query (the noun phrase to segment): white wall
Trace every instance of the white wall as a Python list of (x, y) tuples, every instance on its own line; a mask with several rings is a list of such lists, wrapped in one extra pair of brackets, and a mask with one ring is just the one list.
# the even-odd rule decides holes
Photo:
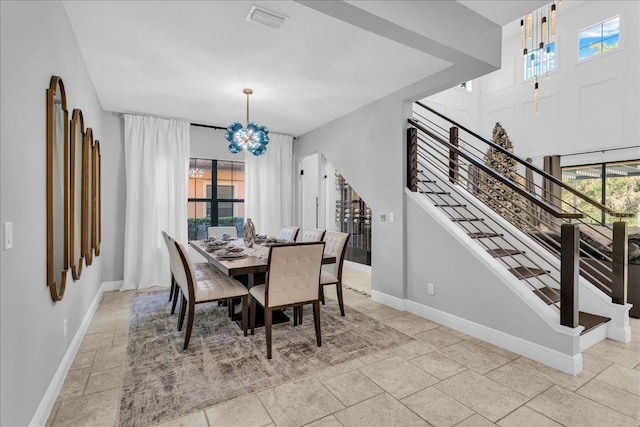
[[(1, 272), (0, 301), (0, 375), (1, 381), (0, 424), (4, 426), (23, 426), (29, 424), (54, 375), (102, 282), (103, 256), (95, 258), (92, 265), (84, 268), (79, 282), (69, 281), (63, 300), (53, 304), (46, 283), (46, 90), (52, 75), (61, 76), (65, 86), (69, 113), (75, 108), (82, 109), (86, 126), (90, 126), (101, 143), (103, 163), (109, 164), (110, 136), (103, 129), (104, 116), (62, 4), (58, 2), (4, 2), (0, 3), (1, 26), (0, 73), (1, 108), (0, 170), (0, 222), (14, 222), (14, 248), (0, 251)], [(68, 320), (68, 335), (63, 337), (63, 318)], [(103, 247), (108, 253), (109, 238), (103, 233)], [(103, 193), (103, 207), (113, 202)]]
[[(474, 96), (463, 98), (457, 89), (452, 89), (425, 99), (426, 104), (444, 105), (450, 117), (489, 139), (495, 122), (499, 121), (505, 128), (514, 144), (514, 152), (522, 158), (532, 157), (537, 165), (541, 165), (540, 160), (544, 155), (558, 154), (563, 155), (590, 151), (640, 145), (640, 19), (640, 1), (577, 1), (564, 3), (558, 9), (557, 35), (556, 39), (557, 69), (550, 77), (540, 79), (540, 102), (538, 115), (533, 112), (533, 88), (530, 82), (523, 80), (522, 59), (519, 48), (519, 21), (504, 26), (503, 39), (502, 68), (473, 81)], [(621, 41), (618, 49), (578, 62), (578, 31), (617, 15), (621, 16)], [(578, 156), (562, 157), (562, 165), (583, 164), (594, 162), (636, 159), (640, 157), (639, 148)], [(468, 122), (457, 110), (471, 111), (479, 109), (479, 117)]]
[(197, 126), (190, 126), (191, 149), (190, 149), (191, 157), (196, 158), (215, 159), (219, 160), (240, 161), (244, 161), (245, 151), (237, 154), (231, 153), (228, 149), (229, 143), (224, 139), (225, 131), (216, 129)]

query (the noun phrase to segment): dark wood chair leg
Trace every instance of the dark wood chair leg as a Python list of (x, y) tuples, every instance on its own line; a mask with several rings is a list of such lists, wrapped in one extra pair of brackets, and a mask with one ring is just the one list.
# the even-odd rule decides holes
[(293, 313), (293, 322), (294, 326), (297, 326), (298, 324), (298, 320), (299, 316), (298, 312), (299, 308), (298, 306), (294, 306), (292, 307)]
[(316, 337), (318, 347), (322, 346), (321, 338), (320, 321), (320, 305), (318, 301), (314, 301), (313, 304), (313, 311), (315, 327)]
[(256, 316), (256, 302), (255, 298), (252, 297), (254, 296), (249, 296), (250, 302), (250, 317), (251, 331), (251, 335), (254, 335), (255, 324)]
[(248, 326), (247, 328), (248, 318), (248, 297), (249, 296), (245, 295), (242, 298), (242, 316), (243, 332), (245, 337), (247, 336), (247, 332)]
[(174, 314), (177, 302), (178, 299), (181, 293), (180, 294), (180, 289), (176, 283), (175, 287), (176, 287), (174, 291), (172, 306), (171, 310), (171, 314)]
[(344, 317), (345, 315), (343, 299), (343, 295), (341, 282), (338, 282), (336, 285), (337, 296), (340, 310), (342, 316)]
[(323, 290), (324, 286), (322, 285), (320, 285), (320, 300), (321, 300), (323, 305), (325, 305), (325, 301), (324, 292)]
[(184, 321), (184, 319), (186, 311), (186, 307), (187, 301), (183, 294), (182, 297), (180, 307), (180, 312), (178, 322), (178, 331), (181, 331)]
[(174, 293), (175, 281), (173, 274), (171, 276), (171, 281), (169, 297), (168, 301), (171, 301), (173, 297)]
[(190, 339), (190, 335), (191, 335), (194, 318), (194, 305), (195, 305), (193, 301), (190, 301), (188, 305), (187, 326), (185, 334), (185, 339), (184, 343), (183, 350), (186, 350), (188, 346)]
[(298, 308), (298, 324), (301, 325), (302, 325), (303, 319), (303, 310), (304, 306), (302, 305), (301, 304)]
[(265, 329), (266, 339), (267, 355), (267, 359), (272, 359), (272, 347), (271, 343), (272, 333), (272, 311), (270, 308), (264, 307), (265, 317)]

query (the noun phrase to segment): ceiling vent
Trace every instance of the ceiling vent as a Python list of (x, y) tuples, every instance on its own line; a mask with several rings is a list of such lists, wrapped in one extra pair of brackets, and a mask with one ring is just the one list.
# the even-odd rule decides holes
[(257, 5), (253, 5), (249, 11), (246, 17), (246, 21), (251, 21), (265, 25), (277, 29), (281, 27), (284, 22), (286, 17), (278, 13)]

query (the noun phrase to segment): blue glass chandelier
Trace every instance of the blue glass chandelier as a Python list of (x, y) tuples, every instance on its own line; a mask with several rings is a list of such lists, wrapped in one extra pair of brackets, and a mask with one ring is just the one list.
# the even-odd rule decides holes
[(234, 122), (226, 129), (225, 138), (230, 143), (229, 148), (230, 153), (238, 153), (245, 149), (253, 154), (257, 156), (266, 154), (266, 146), (269, 142), (268, 129), (264, 126), (259, 126), (253, 122), (249, 122), (249, 96), (253, 93), (252, 89), (247, 88), (242, 90), (247, 97), (247, 127), (243, 128), (242, 124), (238, 122)]

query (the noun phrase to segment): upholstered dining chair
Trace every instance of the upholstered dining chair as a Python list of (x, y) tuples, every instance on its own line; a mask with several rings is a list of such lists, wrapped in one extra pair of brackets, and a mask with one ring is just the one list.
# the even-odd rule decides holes
[(320, 280), (320, 296), (323, 304), (325, 304), (323, 288), (329, 285), (336, 285), (336, 291), (341, 315), (345, 316), (342, 287), (342, 279), (343, 265), (346, 252), (347, 244), (350, 234), (333, 231), (326, 231), (324, 238), (325, 246), (324, 253), (336, 257), (336, 263), (323, 265)]
[(319, 294), (319, 281), (325, 242), (306, 242), (277, 245), (270, 247), (268, 259), (268, 266), (265, 284), (251, 287), (250, 292), (251, 334), (254, 334), (256, 311), (256, 302), (264, 307), (264, 317), (267, 353), (267, 358), (272, 359), (272, 310), (290, 307), (301, 307), (306, 304), (312, 304), (313, 308), (317, 346), (321, 346)]
[(308, 229), (303, 232), (301, 239), (302, 242), (319, 242), (323, 240), (326, 230), (324, 229), (318, 229), (312, 228), (314, 229)]
[(211, 226), (207, 228), (207, 237), (211, 238), (213, 237), (217, 238), (221, 238), (223, 234), (227, 234), (231, 237), (236, 238), (238, 237), (237, 229), (236, 226)]
[(248, 306), (248, 292), (245, 286), (239, 282), (206, 263), (198, 263), (196, 268), (189, 258), (188, 253), (183, 244), (168, 236), (171, 249), (172, 262), (176, 267), (174, 274), (175, 279), (182, 292), (178, 330), (182, 330), (185, 314), (187, 315), (187, 324), (183, 349), (187, 350), (194, 321), (195, 304), (225, 300), (232, 298), (242, 298), (242, 319), (244, 336), (247, 336), (248, 322), (247, 310)]
[(283, 227), (280, 231), (277, 237), (278, 240), (281, 240), (287, 242), (294, 242), (296, 239), (300, 228), (299, 227), (287, 226), (288, 227)]

